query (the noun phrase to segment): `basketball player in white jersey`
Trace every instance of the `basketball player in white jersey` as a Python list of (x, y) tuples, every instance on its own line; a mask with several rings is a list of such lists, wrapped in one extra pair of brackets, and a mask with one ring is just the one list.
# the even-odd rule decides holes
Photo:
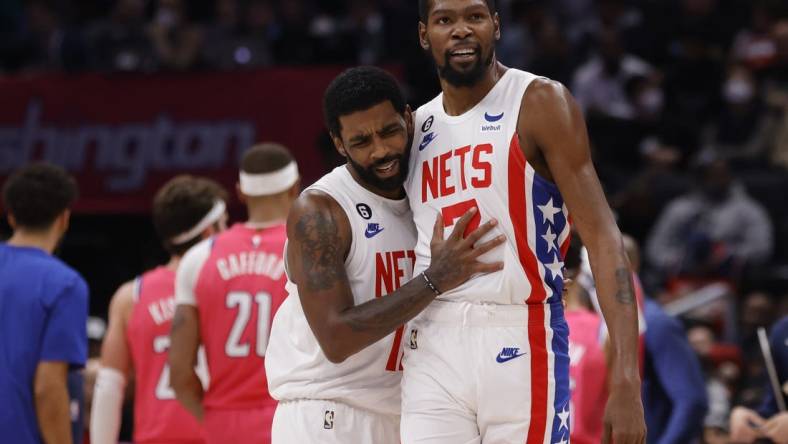
[(583, 116), (569, 92), (557, 82), (503, 66), (495, 58), (495, 42), (500, 38), (500, 24), (493, 0), (420, 0), (420, 45), (433, 56), (443, 93), (415, 112), (410, 174), (405, 186), (419, 235), (416, 250), (416, 274), (432, 265), (429, 234), (437, 214), (448, 228), (469, 206), (480, 209), (470, 227), (494, 218), (500, 224), (481, 241), (504, 233), (507, 243), (479, 258), (484, 261), (505, 263), (502, 271), (475, 277), (452, 291), (438, 287), (443, 294), (410, 323), (410, 335), (419, 337), (417, 347), (405, 349), (402, 414), (402, 443), (566, 443), (569, 438), (568, 330), (561, 303), (563, 258), (569, 243), (570, 225), (575, 225), (589, 252), (603, 310), (610, 333), (613, 358), (609, 401), (605, 411), (606, 435), (618, 444), (644, 443), (645, 433), (637, 355), (638, 325), (631, 275), (619, 232), (591, 162)]
[(310, 443), (356, 443), (399, 444), (400, 380), (402, 342), (414, 347), (419, 338), (403, 337), (404, 325), (436, 297), (438, 288), (452, 289), (473, 275), (498, 271), (501, 264), (495, 262), (481, 263), (476, 258), (503, 243), (502, 235), (473, 246), (497, 224), (493, 219), (468, 236), (461, 235), (476, 212), (468, 210), (445, 241), (442, 224), (433, 223), (434, 241), (429, 248), (434, 262), (411, 280), (415, 259), (413, 248), (417, 236), (402, 185), (407, 172), (412, 116), (393, 77), (378, 68), (361, 67), (348, 70), (333, 81), (324, 95), (325, 117), (336, 148), (348, 160), (304, 191), (296, 202), (288, 218), (287, 270), (289, 295), (275, 317), (266, 357), (266, 368), (271, 394), (280, 401), (275, 414), (272, 433), (273, 444)]

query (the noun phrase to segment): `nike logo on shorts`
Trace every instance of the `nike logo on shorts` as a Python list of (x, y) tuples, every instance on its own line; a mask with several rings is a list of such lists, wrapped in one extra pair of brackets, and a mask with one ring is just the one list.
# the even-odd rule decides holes
[(510, 361), (526, 354), (525, 352), (519, 352), (520, 349), (516, 347), (504, 347), (499, 353), (496, 358), (497, 363), (504, 363)]

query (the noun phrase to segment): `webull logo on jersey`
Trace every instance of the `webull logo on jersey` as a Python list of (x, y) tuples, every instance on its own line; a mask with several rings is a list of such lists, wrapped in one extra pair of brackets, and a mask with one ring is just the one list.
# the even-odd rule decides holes
[(501, 123), (495, 124), (498, 122), (504, 117), (504, 113), (502, 112), (497, 115), (491, 115), (485, 112), (484, 117), (488, 124), (483, 124), (481, 127), (481, 132), (496, 132), (501, 131), (502, 127)]

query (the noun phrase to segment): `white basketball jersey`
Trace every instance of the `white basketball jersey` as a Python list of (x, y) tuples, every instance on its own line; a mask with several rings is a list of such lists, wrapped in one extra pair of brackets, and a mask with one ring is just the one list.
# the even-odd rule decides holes
[(517, 131), (517, 125), (523, 94), (536, 75), (509, 68), (484, 98), (470, 110), (459, 116), (449, 116), (444, 112), (442, 94), (418, 109), (415, 115), (415, 134), (411, 152), (410, 173), (406, 187), (418, 232), (416, 275), (430, 265), (430, 241), (436, 216), (440, 212), (446, 225), (445, 236), (449, 235), (457, 219), (473, 206), (480, 210), (469, 229), (494, 218), (500, 223), (483, 241), (503, 233), (506, 237), (506, 244), (484, 255), (481, 259), (488, 262), (503, 261), (504, 269), (499, 272), (475, 277), (459, 287), (442, 295), (444, 300), (509, 304), (534, 304), (558, 301), (561, 295), (563, 258), (569, 244), (570, 226), (568, 212), (556, 186), (536, 174), (520, 149)]
[[(338, 364), (331, 363), (325, 356), (307, 322), (300, 301), (297, 287), (290, 279), (287, 284), (289, 295), (276, 314), (266, 355), (266, 369), (271, 395), (277, 400), (317, 399), (337, 401), (379, 413), (400, 415), (400, 388), (403, 327)], [(307, 189), (320, 191), (332, 197), (346, 213), (351, 226), (352, 240), (345, 267), (356, 305), (393, 292), (411, 279), (415, 260), (413, 248), (417, 239), (407, 199), (390, 200), (368, 191), (355, 181), (344, 165), (335, 169)]]

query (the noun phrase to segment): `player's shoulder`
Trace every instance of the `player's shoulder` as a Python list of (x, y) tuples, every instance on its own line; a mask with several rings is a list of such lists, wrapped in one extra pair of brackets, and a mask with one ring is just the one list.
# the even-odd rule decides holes
[(140, 279), (139, 277), (132, 280), (125, 282), (118, 287), (110, 302), (110, 315), (116, 312), (130, 312), (138, 296)]
[(418, 107), (414, 113), (414, 123), (425, 132), (430, 129), (421, 127), (425, 124), (427, 119), (434, 115), (439, 106), (442, 108), (442, 103), (443, 93), (438, 93), (434, 98)]
[(527, 86), (522, 98), (524, 106), (549, 107), (559, 106), (572, 100), (572, 96), (568, 89), (559, 81), (543, 77), (534, 77)]
[(346, 213), (336, 198), (325, 191), (320, 189), (306, 189), (294, 203), (288, 217), (288, 227), (296, 225), (310, 219), (335, 219)]
[(214, 236), (208, 238), (201, 241), (189, 249), (182, 258), (178, 268), (177, 274), (182, 274), (182, 271), (187, 270), (190, 272), (198, 271), (210, 256), (216, 242), (220, 241), (227, 233), (228, 229), (226, 231)]
[(46, 283), (49, 292), (53, 294), (68, 293), (74, 293), (87, 299), (88, 286), (83, 277), (73, 268), (57, 257), (31, 248), (16, 248), (4, 246), (7, 254), (13, 255), (12, 259), (16, 264), (15, 271), (16, 277), (30, 281), (40, 281)]

